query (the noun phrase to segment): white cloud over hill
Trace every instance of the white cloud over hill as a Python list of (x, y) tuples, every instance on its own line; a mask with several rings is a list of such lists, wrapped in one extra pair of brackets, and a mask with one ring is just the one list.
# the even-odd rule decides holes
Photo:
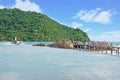
[(0, 9), (6, 8), (2, 5), (0, 5)]
[(91, 28), (87, 28), (84, 30), (83, 31), (87, 33), (88, 32), (92, 29)]
[(72, 22), (71, 25), (72, 29), (73, 27), (74, 29), (83, 27), (83, 24), (75, 22)]
[(76, 22), (72, 22), (70, 26), (75, 29), (80, 29), (87, 33), (88, 32), (92, 29), (90, 28), (85, 28), (84, 30), (84, 25), (80, 23)]
[(15, 6), (14, 4), (12, 7), (13, 8), (18, 8), (24, 11), (29, 11), (36, 12), (40, 13), (38, 12), (42, 12), (42, 11), (39, 6), (40, 5), (35, 4), (37, 3), (32, 2), (29, 0), (23, 0), (25, 1), (21, 0), (16, 0)]
[[(39, 5), (35, 4), (37, 3), (32, 2), (29, 0), (16, 0), (14, 5), (8, 8), (16, 8), (23, 10), (23, 11), (27, 11), (36, 12), (38, 13), (42, 12), (41, 7), (40, 9)], [(6, 7), (2, 5), (0, 5), (0, 9), (6, 8), (8, 7)]]

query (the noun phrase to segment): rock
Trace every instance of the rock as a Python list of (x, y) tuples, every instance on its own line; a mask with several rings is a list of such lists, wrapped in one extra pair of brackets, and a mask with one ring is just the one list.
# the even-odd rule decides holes
[(34, 44), (31, 46), (47, 46), (44, 44)]
[(11, 42), (13, 43), (11, 44), (20, 45), (22, 41), (15, 40)]
[(73, 49), (74, 47), (73, 43), (71, 42), (73, 41), (68, 41), (66, 42), (57, 42), (48, 46), (52, 47), (61, 48)]
[(52, 47), (61, 48), (62, 48), (65, 43), (63, 42), (57, 42), (48, 46)]
[(74, 46), (71, 40), (66, 42), (65, 41), (64, 48), (68, 48), (73, 49), (74, 47)]

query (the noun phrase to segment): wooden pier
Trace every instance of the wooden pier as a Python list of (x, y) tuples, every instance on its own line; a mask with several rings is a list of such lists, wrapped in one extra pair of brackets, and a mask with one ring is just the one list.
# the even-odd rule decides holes
[(94, 43), (90, 44), (89, 41), (87, 44), (83, 43), (75, 43), (74, 46), (75, 48), (81, 50), (86, 51), (84, 50), (93, 51), (98, 51), (100, 53), (104, 53), (109, 54), (107, 53), (113, 54), (114, 53), (119, 56), (120, 54), (120, 47), (116, 46), (114, 46), (111, 44), (98, 44)]

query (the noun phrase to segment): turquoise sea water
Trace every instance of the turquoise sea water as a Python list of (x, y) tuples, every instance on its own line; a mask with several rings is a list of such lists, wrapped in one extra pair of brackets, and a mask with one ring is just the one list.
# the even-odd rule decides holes
[[(19, 45), (30, 45), (43, 43), (42, 44), (50, 45), (48, 44), (53, 44), (55, 42), (23, 42)], [(0, 41), (0, 45), (15, 45), (11, 43), (12, 42)]]
[(120, 80), (120, 57), (116, 56), (107, 55), (93, 52), (89, 52), (85, 51), (83, 52), (78, 50), (62, 49), (53, 48), (45, 47), (37, 47), (29, 45), (10, 45), (10, 43), (9, 42), (5, 44), (4, 42), (1, 42), (0, 49), (0, 80)]

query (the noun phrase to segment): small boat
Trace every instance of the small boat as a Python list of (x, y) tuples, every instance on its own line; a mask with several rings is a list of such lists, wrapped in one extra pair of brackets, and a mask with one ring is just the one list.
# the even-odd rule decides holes
[(12, 41), (12, 44), (19, 45), (20, 45), (22, 41), (17, 40), (17, 38), (16, 36), (14, 41)]

